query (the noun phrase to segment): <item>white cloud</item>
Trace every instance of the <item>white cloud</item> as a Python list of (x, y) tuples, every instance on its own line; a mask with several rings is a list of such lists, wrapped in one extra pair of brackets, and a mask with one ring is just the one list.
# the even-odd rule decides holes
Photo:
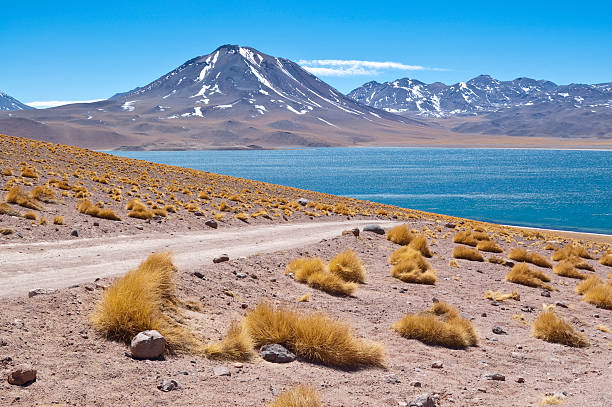
[(25, 104), (38, 109), (42, 109), (61, 106), (70, 104), (79, 103), (91, 103), (105, 100), (107, 99), (92, 99), (94, 100), (76, 101), (34, 101)]
[(334, 59), (321, 59), (317, 60), (300, 60), (299, 63), (304, 69), (316, 75), (327, 76), (345, 76), (368, 75), (379, 75), (381, 70), (400, 70), (419, 71), (423, 70), (438, 71), (442, 71), (447, 70), (442, 68), (433, 68), (416, 65), (409, 65), (397, 62), (387, 61), (342, 60)]

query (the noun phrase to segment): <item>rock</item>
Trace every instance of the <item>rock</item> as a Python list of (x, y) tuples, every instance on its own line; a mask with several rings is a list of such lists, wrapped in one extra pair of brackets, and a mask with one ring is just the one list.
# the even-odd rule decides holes
[(219, 256), (214, 258), (213, 261), (213, 263), (217, 264), (218, 263), (229, 261), (229, 257), (227, 254), (223, 254)]
[(352, 235), (356, 237), (358, 237), (360, 233), (359, 229), (357, 228), (353, 228), (355, 229), (344, 230), (342, 233), (342, 235)]
[(213, 219), (212, 219), (205, 221), (205, 225), (210, 227), (214, 229), (216, 229), (218, 227), (218, 223)]
[(8, 344), (8, 342), (4, 339), (0, 339), (0, 346), (7, 346)]
[(385, 376), (384, 377), (385, 382), (393, 384), (397, 384), (402, 382), (397, 378), (397, 376), (393, 374), (392, 374)]
[(503, 374), (497, 373), (489, 373), (491, 374), (486, 374), (482, 377), (487, 380), (501, 381), (505, 381), (505, 377)]
[(541, 292), (541, 296), (546, 297), (550, 297), (551, 295), (549, 290), (544, 290), (542, 291)]
[(246, 278), (247, 276), (247, 274), (242, 272), (238, 272), (237, 274), (236, 272), (236, 277), (242, 279), (242, 278)]
[(411, 381), (409, 384), (410, 386), (418, 388), (422, 387), (422, 383), (418, 381)]
[(417, 397), (411, 401), (408, 405), (408, 407), (436, 407), (436, 403), (434, 398), (429, 394), (422, 394)]
[(492, 332), (499, 335), (504, 335), (508, 333), (502, 328), (498, 326), (495, 326), (492, 330)]
[(522, 377), (518, 377), (516, 380), (517, 383), (525, 383), (525, 379)]
[(381, 235), (384, 235), (385, 233), (384, 229), (380, 226), (376, 224), (370, 224), (363, 227), (363, 229), (364, 232), (370, 232)]
[(14, 368), (9, 374), (7, 379), (9, 384), (13, 385), (24, 386), (30, 384), (36, 380), (37, 371), (32, 366), (28, 365), (21, 365)]
[(71, 236), (78, 237), (78, 232), (76, 229), (74, 230), (71, 231)]
[(296, 201), (302, 206), (305, 206), (311, 201), (305, 198), (300, 198)]
[(446, 223), (445, 226), (447, 228), (454, 229), (456, 228), (456, 224), (452, 223)]
[(440, 369), (443, 368), (443, 362), (441, 361), (436, 361), (432, 363), (431, 367), (434, 368)]
[(163, 381), (156, 387), (160, 390), (164, 392), (168, 392), (174, 390), (178, 390), (182, 389), (182, 386), (176, 381), (172, 379), (163, 379)]
[(244, 367), (243, 363), (237, 362), (233, 364), (234, 367), (238, 369), (242, 369)]
[(272, 384), (270, 384), (269, 388), (273, 396), (277, 397), (280, 393), (280, 392), (277, 387)]
[(554, 304), (557, 306), (563, 308), (568, 308), (568, 304), (567, 306), (565, 303), (558, 301)]
[(271, 344), (262, 346), (259, 353), (262, 358), (267, 361), (274, 363), (286, 363), (294, 361), (297, 356), (288, 350), (283, 346), (279, 344)]
[(56, 290), (50, 289), (39, 288), (31, 290), (28, 293), (28, 297), (31, 298), (38, 295), (45, 295), (53, 293)]
[(191, 274), (194, 274), (192, 275), (198, 278), (203, 279), (205, 278), (204, 274), (200, 271), (195, 271)]
[(198, 216), (199, 217), (204, 216), (204, 213), (200, 211), (195, 211), (193, 212), (194, 216)]
[(241, 307), (242, 309), (246, 309), (248, 308), (248, 304), (246, 303), (241, 303)]
[(535, 309), (534, 307), (530, 306), (523, 306), (522, 308), (521, 306), (521, 311), (530, 313), (534, 311)]
[(93, 222), (93, 226), (98, 227), (100, 225), (99, 222)]
[(164, 353), (166, 346), (166, 340), (157, 330), (149, 330), (138, 333), (132, 340), (130, 346), (130, 352), (133, 358), (138, 359), (155, 359), (160, 357)]
[(223, 366), (217, 366), (213, 368), (213, 374), (216, 376), (231, 376), (231, 373), (227, 367)]

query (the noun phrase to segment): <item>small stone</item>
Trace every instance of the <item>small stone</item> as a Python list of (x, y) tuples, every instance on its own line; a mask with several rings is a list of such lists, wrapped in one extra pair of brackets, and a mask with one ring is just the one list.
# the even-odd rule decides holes
[(76, 237), (78, 237), (78, 232), (76, 229), (71, 231), (71, 236)]
[(138, 359), (157, 359), (164, 353), (166, 346), (166, 340), (157, 330), (148, 330), (138, 333), (132, 340), (130, 346), (130, 352), (133, 358)]
[(100, 225), (99, 222), (93, 222), (93, 226), (98, 227)]
[(216, 376), (231, 376), (231, 373), (227, 367), (223, 366), (217, 366), (213, 368), (213, 374)]
[(521, 311), (530, 313), (534, 311), (535, 309), (534, 307), (530, 306), (525, 305), (527, 306), (521, 306)]
[(176, 381), (172, 379), (163, 379), (161, 383), (157, 386), (158, 389), (164, 392), (168, 392), (174, 390), (178, 390), (182, 389), (182, 386)]
[(443, 362), (441, 361), (436, 361), (432, 363), (431, 367), (434, 368), (439, 369), (443, 368)]
[(558, 301), (554, 304), (557, 306), (563, 308), (569, 308), (567, 307), (569, 306), (564, 303), (560, 301)]
[(204, 213), (200, 211), (196, 211), (192, 213), (194, 214), (194, 215), (199, 217), (204, 216)]
[(277, 387), (271, 384), (270, 384), (269, 388), (273, 396), (277, 397), (280, 393), (280, 392)]
[(384, 229), (380, 226), (375, 224), (370, 224), (363, 227), (363, 229), (364, 232), (370, 232), (381, 235), (384, 235), (385, 233)]
[(0, 346), (7, 346), (8, 344), (8, 342), (4, 339), (0, 339)]
[(504, 329), (498, 326), (495, 326), (492, 330), (493, 333), (499, 335), (506, 335), (507, 333)]
[(30, 384), (36, 380), (37, 371), (32, 366), (26, 365), (21, 365), (14, 368), (9, 374), (7, 379), (9, 384), (13, 385), (24, 386)]
[(311, 201), (305, 198), (300, 198), (296, 201), (302, 206), (305, 206)]
[(238, 369), (242, 369), (244, 365), (242, 364), (244, 363), (237, 362), (233, 364), (234, 367)]
[(446, 223), (445, 226), (447, 228), (454, 229), (456, 228), (456, 224), (452, 223)]
[(411, 381), (409, 384), (410, 386), (418, 388), (422, 387), (422, 383), (418, 381)]
[(487, 380), (501, 381), (505, 381), (505, 377), (503, 374), (497, 373), (489, 373), (491, 374), (486, 374), (482, 377)]
[(397, 377), (396, 375), (392, 374), (384, 377), (385, 382), (393, 384), (397, 384), (401, 382)]
[(240, 272), (238, 273), (236, 273), (236, 277), (242, 279), (242, 278), (246, 278), (247, 276), (247, 274)]
[(542, 290), (541, 292), (541, 296), (544, 297), (550, 297), (551, 295), (549, 290)]
[(408, 407), (436, 407), (436, 403), (434, 398), (429, 394), (422, 394), (417, 397), (411, 401), (408, 405)]
[(248, 304), (246, 303), (241, 303), (241, 307), (242, 309), (246, 309), (248, 308)]
[(227, 254), (223, 254), (219, 256), (214, 258), (213, 261), (213, 263), (217, 264), (218, 263), (225, 262), (229, 261), (229, 257)]
[(203, 279), (204, 279), (205, 276), (204, 275), (201, 271), (195, 271), (191, 274), (194, 274), (192, 275), (198, 278)]
[(218, 223), (213, 219), (212, 219), (205, 221), (205, 225), (210, 227), (214, 229), (216, 229), (218, 227)]
[(486, 313), (482, 313), (481, 316), (482, 317), (487, 317), (487, 314)]
[(39, 288), (31, 290), (28, 293), (28, 297), (31, 298), (35, 296), (41, 295), (45, 295), (53, 293), (56, 290), (51, 289)]
[(517, 383), (525, 383), (525, 379), (522, 377), (518, 377), (516, 380)]
[(288, 350), (283, 346), (279, 344), (271, 344), (262, 346), (259, 353), (262, 358), (267, 361), (274, 363), (286, 363), (294, 361), (297, 356)]

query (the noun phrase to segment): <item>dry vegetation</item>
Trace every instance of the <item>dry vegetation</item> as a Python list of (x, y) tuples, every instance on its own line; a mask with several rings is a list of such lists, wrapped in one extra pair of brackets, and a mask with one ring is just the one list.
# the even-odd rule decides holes
[(406, 224), (398, 225), (398, 226), (394, 227), (387, 232), (386, 236), (388, 240), (401, 245), (408, 245), (415, 237), (414, 233), (411, 232)]
[(299, 385), (292, 389), (281, 393), (273, 402), (268, 404), (267, 407), (322, 407), (319, 394), (313, 387), (303, 385)]
[(389, 261), (393, 266), (391, 273), (392, 276), (402, 281), (410, 283), (425, 284), (433, 285), (437, 280), (435, 271), (427, 260), (423, 256), (421, 252), (409, 247), (405, 246), (396, 250), (391, 256)]
[(507, 281), (531, 287), (539, 287), (551, 290), (553, 290), (553, 287), (545, 283), (551, 281), (550, 277), (545, 273), (538, 270), (533, 270), (525, 263), (519, 263), (514, 265), (510, 272), (506, 276)]
[(354, 251), (349, 249), (340, 253), (330, 261), (328, 265), (330, 272), (336, 275), (345, 281), (349, 282), (364, 283), (366, 278), (365, 269), (362, 261)]
[(474, 249), (464, 246), (456, 246), (452, 253), (452, 257), (459, 259), (465, 259), (467, 260), (483, 262), (484, 258), (478, 250)]
[(543, 256), (539, 254), (534, 252), (530, 252), (523, 248), (513, 248), (509, 253), (508, 257), (512, 260), (529, 263), (542, 267), (547, 268), (553, 268), (552, 263)]
[(470, 321), (460, 316), (458, 311), (453, 307), (445, 303), (437, 302), (429, 309), (418, 314), (409, 314), (393, 325), (393, 329), (402, 336), (409, 339), (415, 339), (427, 344), (459, 349), (477, 345), (478, 341), (478, 336), (473, 326)]
[[(341, 273), (332, 273), (320, 258), (298, 258), (289, 263), (287, 267), (287, 274), (293, 273), (294, 279), (299, 282), (305, 283), (312, 287), (333, 295), (352, 295), (357, 288), (357, 284), (352, 280), (355, 276), (360, 274), (358, 270), (349, 270), (349, 267), (345, 265), (345, 271)], [(339, 270), (338, 264), (334, 264), (336, 270)], [(352, 278), (345, 281), (344, 276)], [(352, 264), (358, 266), (360, 264)]]
[(552, 256), (552, 260), (557, 261), (563, 260), (569, 257), (574, 256), (581, 257), (587, 259), (592, 259), (592, 257), (584, 247), (576, 245), (568, 245), (563, 248), (555, 251)]
[(612, 281), (605, 283), (598, 277), (593, 274), (576, 286), (576, 291), (578, 294), (583, 295), (583, 300), (588, 303), (595, 305), (600, 308), (612, 310)]
[(548, 342), (561, 344), (574, 347), (584, 347), (588, 346), (588, 343), (581, 333), (576, 332), (572, 326), (557, 316), (554, 310), (554, 306), (547, 306), (534, 322), (533, 327), (533, 336)]

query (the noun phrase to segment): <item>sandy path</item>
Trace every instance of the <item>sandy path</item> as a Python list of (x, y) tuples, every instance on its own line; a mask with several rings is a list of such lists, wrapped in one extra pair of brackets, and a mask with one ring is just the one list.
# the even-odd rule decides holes
[[(223, 253), (227, 254), (232, 258), (305, 246), (337, 235), (346, 229), (365, 225), (373, 221), (336, 221), (242, 227), (218, 230), (207, 230), (184, 233), (164, 234), (149, 234), (89, 239), (78, 239), (48, 242), (7, 244), (0, 246), (0, 297), (22, 295), (35, 288), (61, 288), (85, 282), (90, 282), (97, 278), (119, 275), (135, 267), (152, 252), (172, 251), (175, 263), (179, 268), (195, 267), (211, 262), (213, 258)], [(394, 224), (385, 221), (376, 223), (384, 226)]]

